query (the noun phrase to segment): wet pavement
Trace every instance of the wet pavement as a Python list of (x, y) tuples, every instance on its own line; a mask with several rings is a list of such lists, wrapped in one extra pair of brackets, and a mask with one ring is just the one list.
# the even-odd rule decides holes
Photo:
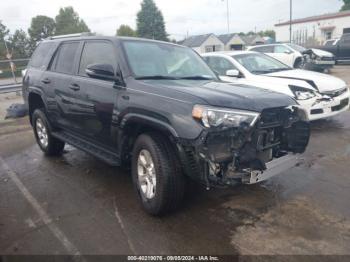
[(80, 151), (68, 146), (62, 157), (52, 158), (45, 158), (35, 143), (32, 132), (25, 118), (0, 124), (0, 254), (71, 254), (77, 252), (81, 254), (267, 254), (307, 254), (350, 255), (350, 111), (329, 120), (312, 123), (312, 137), (307, 152), (302, 156), (300, 165), (262, 184), (251, 186), (242, 185), (227, 189), (215, 189), (207, 192), (199, 186), (192, 185), (181, 209), (170, 215), (160, 218), (151, 217), (143, 212), (133, 191), (130, 170), (112, 167)]

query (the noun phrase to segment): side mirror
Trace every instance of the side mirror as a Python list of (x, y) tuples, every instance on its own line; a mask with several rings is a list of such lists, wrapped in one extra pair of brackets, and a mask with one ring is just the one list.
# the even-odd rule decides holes
[(283, 53), (287, 54), (291, 54), (294, 53), (290, 50), (287, 50)]
[(240, 72), (238, 70), (234, 69), (230, 70), (227, 70), (226, 72), (226, 76), (233, 77), (238, 77), (240, 76)]
[(116, 81), (117, 79), (115, 75), (114, 69), (112, 65), (108, 64), (90, 64), (92, 65), (88, 65), (85, 71), (88, 76), (92, 78), (100, 79), (105, 80), (111, 80)]

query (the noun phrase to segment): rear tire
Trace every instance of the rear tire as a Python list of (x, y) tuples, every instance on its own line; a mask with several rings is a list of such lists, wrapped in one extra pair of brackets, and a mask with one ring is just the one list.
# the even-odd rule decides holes
[(137, 139), (134, 146), (132, 160), (132, 174), (134, 186), (137, 192), (138, 197), (141, 202), (143, 207), (149, 214), (158, 216), (174, 210), (179, 206), (183, 199), (185, 190), (185, 183), (180, 164), (173, 146), (168, 139), (159, 134), (153, 133), (149, 134), (142, 134)]
[(34, 133), (37, 143), (42, 151), (48, 156), (56, 156), (62, 154), (65, 144), (65, 143), (51, 135), (49, 123), (47, 119), (43, 109), (36, 109), (33, 114), (32, 117), (32, 124), (34, 132)]

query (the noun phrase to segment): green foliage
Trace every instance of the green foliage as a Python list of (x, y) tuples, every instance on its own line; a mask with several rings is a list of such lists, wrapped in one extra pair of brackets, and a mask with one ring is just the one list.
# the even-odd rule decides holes
[(139, 37), (159, 40), (168, 41), (168, 36), (166, 32), (164, 19), (162, 13), (157, 7), (153, 0), (143, 0), (141, 4), (141, 10), (137, 14), (137, 33)]
[(80, 19), (78, 14), (74, 11), (73, 7), (66, 7), (64, 8), (60, 8), (59, 13), (56, 17), (55, 20), (56, 24), (56, 28), (55, 35), (60, 35), (77, 33), (86, 32), (90, 32), (90, 30), (84, 21), (84, 20)]
[(273, 39), (277, 38), (276, 37), (276, 32), (273, 30), (264, 30), (266, 31), (262, 31), (258, 33), (261, 37), (271, 37)]
[(343, 11), (350, 10), (350, 0), (343, 0), (344, 4), (341, 9), (340, 11)]
[(20, 30), (16, 30), (14, 34), (9, 38), (9, 44), (10, 48), (12, 51), (12, 58), (16, 59), (17, 58), (26, 58), (30, 56), (30, 41), (28, 37), (27, 36), (26, 32), (21, 29)]
[(2, 23), (1, 19), (0, 22), (0, 59), (6, 59), (6, 53), (5, 42), (4, 44), (5, 39), (8, 35), (9, 33), (9, 29), (3, 24)]
[(0, 21), (0, 40), (2, 40), (8, 35), (9, 31), (9, 29), (3, 24), (1, 20)]
[(117, 30), (116, 35), (119, 36), (136, 37), (137, 33), (136, 35), (135, 29), (134, 31), (130, 26), (126, 25), (121, 25)]
[(40, 15), (37, 16), (32, 18), (30, 27), (28, 30), (29, 35), (31, 40), (35, 42), (37, 42), (50, 36), (54, 35), (55, 29), (55, 21), (51, 18), (46, 16)]

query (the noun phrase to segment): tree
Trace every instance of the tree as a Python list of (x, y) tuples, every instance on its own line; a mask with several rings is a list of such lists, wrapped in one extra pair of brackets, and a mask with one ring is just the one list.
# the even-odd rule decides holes
[(28, 29), (28, 33), (31, 39), (32, 40), (36, 42), (48, 37), (54, 35), (55, 29), (55, 21), (51, 18), (46, 16), (40, 15), (37, 16), (32, 18), (30, 28)]
[(1, 19), (0, 21), (0, 59), (2, 59), (6, 58), (6, 54), (5, 39), (8, 35), (9, 33), (9, 29), (3, 24), (2, 23)]
[(90, 30), (84, 21), (84, 20), (80, 19), (78, 14), (74, 11), (73, 7), (66, 7), (64, 8), (60, 8), (59, 13), (56, 17), (55, 19), (56, 25), (56, 29), (55, 34), (58, 35), (69, 34), (86, 32), (90, 32)]
[(124, 36), (135, 37), (136, 35), (135, 29), (134, 31), (130, 26), (126, 25), (121, 25), (117, 30), (116, 35), (119, 36)]
[(344, 4), (341, 9), (340, 11), (343, 11), (350, 10), (350, 0), (343, 0)]
[(26, 58), (30, 56), (30, 41), (28, 37), (27, 36), (26, 32), (21, 29), (17, 30), (16, 30), (14, 34), (9, 38), (9, 42), (11, 50), (12, 50), (13, 58)]
[(275, 39), (276, 35), (275, 31), (273, 30), (264, 30), (266, 31), (262, 31), (258, 33), (261, 37), (269, 37), (273, 39)]
[(141, 4), (141, 10), (137, 14), (137, 33), (139, 37), (168, 41), (168, 36), (166, 32), (164, 19), (162, 13), (157, 7), (153, 0), (143, 0)]

